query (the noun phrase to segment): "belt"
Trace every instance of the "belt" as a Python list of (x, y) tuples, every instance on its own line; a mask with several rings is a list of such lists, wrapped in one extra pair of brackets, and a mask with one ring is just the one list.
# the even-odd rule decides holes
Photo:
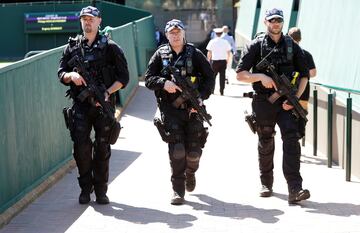
[(258, 100), (267, 100), (270, 95), (271, 94), (260, 93), (256, 93), (253, 95), (253, 99)]

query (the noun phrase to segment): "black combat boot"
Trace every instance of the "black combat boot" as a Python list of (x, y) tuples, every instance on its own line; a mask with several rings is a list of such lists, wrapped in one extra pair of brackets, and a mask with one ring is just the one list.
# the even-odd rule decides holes
[(88, 191), (82, 190), (79, 196), (79, 204), (85, 204), (89, 203), (91, 199), (90, 196), (90, 192)]
[(106, 194), (97, 194), (96, 197), (96, 202), (99, 204), (106, 205), (104, 204), (109, 204), (110, 200), (109, 202), (109, 199)]
[(109, 204), (109, 199), (106, 194), (107, 192), (107, 184), (103, 185), (95, 185), (95, 189), (96, 201), (98, 204)]
[(260, 191), (260, 197), (268, 197), (272, 196), (273, 191), (271, 186), (267, 185), (262, 185), (262, 187)]
[(184, 198), (184, 194), (180, 193), (181, 192), (174, 191), (173, 195), (171, 199), (171, 204), (174, 205), (180, 205), (184, 204), (185, 200)]
[(303, 200), (310, 198), (310, 194), (309, 190), (305, 189), (294, 190), (294, 189), (289, 192), (288, 201), (289, 204), (294, 204)]
[(78, 199), (80, 205), (81, 204), (85, 204), (89, 203), (91, 199), (90, 196), (90, 195), (93, 191), (93, 186), (91, 183), (91, 178), (87, 177), (81, 177), (83, 178), (78, 178), (80, 189), (81, 187), (81, 192)]
[(196, 181), (195, 174), (193, 173), (186, 173), (186, 178), (185, 183), (186, 191), (191, 192), (195, 189), (196, 185)]

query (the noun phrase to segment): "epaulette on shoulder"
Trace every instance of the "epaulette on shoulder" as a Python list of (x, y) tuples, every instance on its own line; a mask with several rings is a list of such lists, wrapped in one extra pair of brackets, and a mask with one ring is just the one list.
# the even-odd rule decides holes
[(171, 47), (167, 44), (161, 44), (163, 45), (159, 45), (159, 48), (158, 46), (157, 50), (162, 51), (171, 49), (169, 48)]
[(170, 52), (171, 50), (169, 44), (164, 44), (160, 45), (157, 49), (158, 51), (163, 52)]
[(100, 49), (102, 49), (106, 46), (108, 45), (109, 40), (108, 36), (104, 35), (102, 35), (100, 36), (99, 45)]
[(75, 36), (77, 37), (69, 37), (68, 42), (68, 44), (72, 47), (76, 45), (76, 44), (79, 40), (79, 35)]
[(254, 35), (254, 39), (261, 40), (265, 38), (266, 33), (264, 32), (259, 32)]

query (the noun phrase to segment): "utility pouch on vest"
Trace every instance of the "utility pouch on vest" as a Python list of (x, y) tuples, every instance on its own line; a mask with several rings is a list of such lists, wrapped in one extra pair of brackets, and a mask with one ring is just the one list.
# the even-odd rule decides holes
[(115, 144), (118, 138), (122, 127), (121, 126), (119, 122), (115, 120), (114, 121), (111, 127), (110, 132), (109, 138), (109, 142), (111, 145)]
[(71, 131), (73, 128), (73, 112), (71, 107), (65, 107), (63, 108), (63, 112), (66, 128), (67, 128)]

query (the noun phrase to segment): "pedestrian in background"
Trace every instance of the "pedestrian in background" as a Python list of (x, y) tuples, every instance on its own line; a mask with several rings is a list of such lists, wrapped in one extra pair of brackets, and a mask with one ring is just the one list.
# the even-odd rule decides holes
[(215, 76), (215, 78), (219, 72), (220, 78), (219, 76), (220, 95), (224, 95), (225, 84), (226, 72), (227, 65), (230, 61), (231, 53), (231, 47), (227, 40), (221, 38), (223, 32), (223, 28), (215, 28), (214, 31), (216, 35), (215, 39), (210, 40), (206, 48), (208, 50), (207, 57), (210, 62), (211, 62), (213, 71), (214, 71)]
[[(302, 48), (303, 51), (305, 56), (306, 62), (308, 66), (309, 72), (309, 77), (311, 78), (315, 77), (317, 72), (316, 68), (315, 63), (311, 54), (311, 53), (306, 50)], [(308, 108), (308, 103), (310, 95), (310, 83), (308, 82), (306, 86), (306, 88), (300, 98), (300, 103), (306, 111)], [(288, 34), (297, 44), (299, 44), (302, 38), (300, 29), (296, 27), (293, 27), (289, 29)]]
[(231, 67), (232, 63), (232, 57), (236, 55), (237, 50), (236, 49), (235, 41), (233, 36), (229, 35), (229, 27), (226, 25), (225, 25), (221, 28), (223, 29), (223, 33), (221, 37), (222, 38), (229, 42), (229, 43), (231, 47), (231, 55), (232, 55), (230, 59), (230, 61), (228, 67), (232, 68)]
[(229, 82), (228, 74), (229, 74), (232, 68), (233, 62), (233, 57), (235, 57), (237, 53), (237, 51), (234, 38), (229, 32), (229, 27), (226, 25), (225, 25), (221, 28), (223, 29), (223, 33), (221, 37), (222, 38), (228, 41), (231, 47), (231, 51), (229, 61), (227, 65), (226, 72), (226, 77), (225, 79), (227, 85)]
[[(316, 72), (316, 67), (312, 56), (311, 53), (304, 49), (302, 49), (304, 53), (306, 61), (309, 71), (309, 78), (312, 78), (316, 76), (317, 70)], [(308, 103), (310, 95), (310, 85), (309, 80), (304, 91), (299, 100), (299, 101), (303, 108), (307, 111), (308, 109)], [(289, 29), (288, 34), (295, 42), (295, 43), (299, 44), (301, 40), (301, 31), (298, 27), (293, 27)], [(304, 144), (305, 137), (306, 127), (306, 122), (303, 122), (302, 127), (302, 134), (304, 135), (303, 140), (302, 138)]]

